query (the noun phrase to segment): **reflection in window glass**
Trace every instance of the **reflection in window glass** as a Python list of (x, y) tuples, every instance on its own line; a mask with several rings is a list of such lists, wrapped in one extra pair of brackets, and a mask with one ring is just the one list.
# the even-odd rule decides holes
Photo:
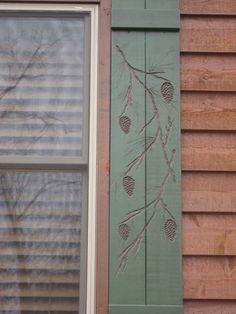
[(50, 171), (46, 172), (32, 171), (28, 172), (16, 171), (0, 171), (0, 263), (1, 311), (13, 311), (17, 313), (28, 310), (32, 313), (40, 311), (44, 313), (59, 313), (78, 313), (79, 309), (80, 265), (81, 210), (82, 206), (82, 175), (78, 172), (56, 172)]
[(0, 150), (0, 155), (55, 156), (64, 156), (73, 157), (82, 155), (83, 116), (84, 90), (84, 16), (70, 17), (63, 16), (59, 17), (47, 16), (32, 17), (15, 15), (11, 17), (1, 16), (0, 21)]

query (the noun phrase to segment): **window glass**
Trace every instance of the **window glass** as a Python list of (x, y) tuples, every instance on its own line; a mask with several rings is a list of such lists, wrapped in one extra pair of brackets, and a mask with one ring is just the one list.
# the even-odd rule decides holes
[[(90, 20), (87, 13), (59, 12), (21, 11), (0, 11), (0, 289), (0, 312), (15, 314), (22, 313), (71, 313), (85, 313), (86, 295), (86, 267), (88, 199), (88, 146), (89, 78), (89, 64), (90, 53), (88, 44), (90, 36), (88, 31)], [(60, 159), (60, 165), (55, 161)], [(10, 165), (7, 159), (11, 159)]]
[(0, 23), (0, 145), (0, 155), (41, 156), (83, 156), (83, 124), (87, 122), (84, 115), (84, 72), (85, 62), (84, 58), (85, 50), (85, 16), (73, 16), (42, 14), (35, 15), (23, 13), (12, 16), (1, 16)]

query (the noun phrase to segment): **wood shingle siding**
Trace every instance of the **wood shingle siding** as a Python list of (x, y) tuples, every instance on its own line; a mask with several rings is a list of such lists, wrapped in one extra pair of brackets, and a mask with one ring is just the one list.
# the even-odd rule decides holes
[(181, 93), (182, 115), (182, 167), (183, 173), (182, 182), (183, 218), (183, 258), (184, 280), (184, 302), (185, 314), (236, 314), (236, 276), (236, 165), (236, 109), (235, 105), (236, 97), (236, 17), (236, 2), (232, 0), (180, 0), (181, 14)]

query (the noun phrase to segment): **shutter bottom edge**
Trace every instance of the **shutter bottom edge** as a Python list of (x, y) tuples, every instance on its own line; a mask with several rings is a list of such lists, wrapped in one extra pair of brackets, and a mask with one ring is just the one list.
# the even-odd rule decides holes
[(128, 305), (110, 304), (109, 307), (109, 314), (183, 314), (183, 305)]

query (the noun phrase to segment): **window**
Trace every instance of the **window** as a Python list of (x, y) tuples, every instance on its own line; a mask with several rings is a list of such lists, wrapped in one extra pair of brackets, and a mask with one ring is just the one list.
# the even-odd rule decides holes
[(0, 4), (0, 169), (0, 282), (1, 290), (0, 305), (1, 311), (10, 311), (16, 313), (81, 313), (93, 314), (95, 306), (95, 230), (96, 212), (95, 208), (96, 154), (97, 49), (98, 13), (96, 5), (18, 4)]

